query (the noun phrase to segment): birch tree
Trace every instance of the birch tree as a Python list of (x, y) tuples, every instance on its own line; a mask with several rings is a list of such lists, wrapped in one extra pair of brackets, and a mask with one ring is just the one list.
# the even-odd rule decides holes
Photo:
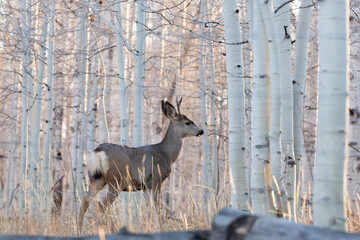
[(146, 0), (140, 0), (136, 2), (136, 51), (134, 55), (135, 74), (134, 85), (134, 120), (133, 139), (133, 143), (134, 147), (142, 146), (142, 134), (143, 130), (142, 126), (143, 116), (143, 101), (144, 83), (145, 75), (144, 77), (145, 44), (146, 30), (145, 32), (146, 9)]
[(252, 34), (253, 64), (253, 72), (252, 95), (253, 99), (252, 110), (252, 129), (253, 137), (252, 160), (250, 192), (253, 212), (257, 214), (269, 214), (268, 184), (270, 184), (269, 173), (269, 146), (267, 136), (268, 132), (269, 120), (268, 108), (269, 104), (269, 78), (270, 74), (269, 61), (269, 52), (265, 27), (263, 22), (259, 0), (254, 0), (253, 13), (254, 20)]
[(31, 206), (31, 215), (36, 216), (37, 202), (38, 181), (38, 177), (40, 165), (39, 146), (39, 141), (41, 118), (42, 94), (43, 81), (45, 68), (46, 56), (46, 50), (48, 31), (49, 2), (43, 0), (41, 3), (42, 15), (43, 13), (42, 22), (41, 33), (39, 43), (40, 46), (39, 55), (38, 72), (36, 78), (36, 87), (34, 99), (33, 117), (31, 123), (31, 147), (30, 170), (31, 186), (30, 190)]
[(226, 55), (227, 87), (228, 85), (228, 109), (229, 127), (228, 131), (229, 137), (229, 166), (232, 176), (234, 186), (231, 193), (231, 206), (243, 210), (247, 211), (248, 190), (246, 174), (245, 153), (245, 130), (244, 123), (245, 119), (244, 104), (244, 85), (242, 73), (241, 42), (239, 15), (239, 9), (235, 0), (222, 0), (225, 31)]
[(122, 23), (121, 6), (119, 1), (116, 6), (116, 26), (117, 60), (117, 64), (119, 79), (119, 90), (120, 100), (119, 104), (120, 110), (120, 121), (121, 133), (121, 137), (120, 141), (122, 145), (128, 145), (128, 120), (127, 116), (126, 95), (125, 77), (124, 62), (124, 58), (123, 49), (124, 41)]
[(315, 226), (322, 227), (326, 227), (335, 230), (345, 231), (344, 200), (344, 172), (348, 156), (348, 141), (347, 143), (348, 125), (348, 85), (349, 79), (348, 75), (349, 65), (348, 24), (348, 1), (339, 0), (319, 1), (319, 38), (320, 60), (319, 64), (320, 68), (319, 77), (319, 106), (318, 142), (314, 184), (314, 203), (313, 207), (314, 211), (313, 217)]
[(290, 8), (288, 0), (275, 0), (274, 3), (276, 28), (279, 59), (280, 71), (281, 107), (281, 123), (280, 127), (281, 133), (282, 163), (282, 180), (281, 184), (285, 186), (286, 193), (284, 196), (284, 203), (287, 208), (287, 217), (289, 220), (296, 218), (294, 209), (295, 179), (295, 163), (293, 146), (293, 97), (292, 74), (291, 45), (291, 38), (290, 33), (291, 29), (290, 20)]
[(81, 103), (83, 94), (82, 93), (82, 85), (84, 89), (85, 84), (86, 56), (86, 45), (87, 47), (86, 38), (85, 24), (86, 14), (86, 9), (79, 8), (77, 15), (77, 28), (78, 30), (76, 36), (76, 66), (74, 76), (73, 94), (74, 93), (72, 104), (73, 109), (72, 113), (71, 134), (71, 150), (70, 152), (72, 168), (72, 183), (73, 205), (76, 209), (78, 192), (81, 185), (81, 179), (82, 179), (79, 166), (83, 167), (82, 166), (81, 159), (79, 159), (78, 151), (79, 145), (79, 141), (80, 115)]
[(46, 215), (48, 207), (48, 198), (50, 174), (50, 148), (52, 125), (53, 96), (53, 86), (52, 82), (53, 76), (53, 57), (54, 41), (53, 37), (54, 33), (55, 11), (55, 7), (56, 1), (52, 0), (50, 2), (51, 5), (50, 10), (50, 16), (49, 20), (45, 20), (50, 22), (48, 38), (48, 45), (47, 68), (47, 72), (46, 95), (46, 104), (45, 123), (44, 136), (43, 155), (42, 170), (41, 193), (40, 212)]
[(293, 94), (294, 100), (293, 104), (294, 112), (294, 151), (296, 162), (296, 187), (298, 187), (300, 180), (300, 173), (302, 156), (302, 152), (304, 144), (303, 139), (303, 106), (304, 84), (306, 77), (307, 56), (308, 36), (310, 19), (312, 10), (313, 0), (302, 0), (299, 12), (299, 16), (296, 31), (296, 39), (295, 58), (293, 82)]
[(31, 26), (31, 21), (29, 20), (31, 17), (31, 0), (21, 0), (21, 30), (22, 42), (21, 40), (22, 56), (21, 54), (22, 62), (21, 68), (22, 76), (21, 86), (22, 98), (22, 112), (21, 135), (21, 158), (19, 180), (19, 212), (23, 215), (26, 205), (26, 184), (27, 172), (28, 136), (27, 132), (28, 118), (28, 103), (27, 105), (28, 98), (27, 96), (28, 92), (27, 87), (30, 80), (30, 62), (31, 64), (29, 46)]
[(274, 15), (271, 9), (270, 2), (265, 0), (260, 0), (260, 6), (266, 30), (269, 48), (270, 66), (271, 97), (270, 114), (270, 123), (268, 136), (270, 157), (270, 174), (271, 186), (274, 197), (274, 207), (278, 214), (284, 209), (281, 203), (281, 193), (285, 193), (282, 185), (278, 185), (281, 181), (281, 158), (280, 135), (280, 93), (279, 70), (279, 58), (276, 37), (276, 31), (274, 21)]
[[(202, 24), (200, 27), (200, 33), (199, 56), (199, 69), (200, 89), (201, 111), (201, 127), (204, 131), (204, 134), (202, 138), (203, 172), (203, 178), (205, 186), (203, 198), (204, 204), (204, 212), (207, 212), (208, 207), (213, 208), (213, 205), (209, 206), (213, 201), (212, 201), (210, 189), (212, 188), (211, 183), (212, 183), (211, 176), (212, 175), (210, 161), (210, 150), (208, 133), (207, 124), (206, 98), (205, 74), (204, 69), (204, 51), (205, 53), (204, 44), (204, 27)], [(205, 0), (200, 0), (200, 21), (201, 23), (205, 21), (206, 5), (207, 4)]]
[[(14, 94), (18, 91), (17, 88), (18, 88), (16, 84), (14, 84), (11, 90), (13, 92), (11, 97), (10, 112), (10, 116), (11, 120), (10, 125), (10, 129), (9, 144), (10, 144), (8, 152), (7, 171), (7, 177), (6, 175), (7, 180), (6, 189), (6, 202), (5, 202), (7, 209), (8, 214), (10, 211), (10, 205), (12, 197), (12, 193), (15, 187), (15, 159), (16, 151), (15, 153), (16, 147), (15, 148), (16, 144), (15, 142), (16, 138), (16, 133), (17, 125), (15, 120), (16, 118), (16, 111), (18, 107), (18, 98), (17, 94)], [(19, 80), (15, 77), (16, 81), (18, 81)]]

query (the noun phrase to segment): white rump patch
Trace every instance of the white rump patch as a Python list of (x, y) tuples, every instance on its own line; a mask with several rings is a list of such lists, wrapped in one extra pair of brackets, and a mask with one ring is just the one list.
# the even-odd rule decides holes
[(108, 160), (104, 151), (99, 151), (101, 152), (92, 152), (91, 156), (91, 160), (89, 164), (89, 169), (91, 173), (94, 173), (95, 171), (99, 171), (105, 174), (109, 169), (109, 165)]

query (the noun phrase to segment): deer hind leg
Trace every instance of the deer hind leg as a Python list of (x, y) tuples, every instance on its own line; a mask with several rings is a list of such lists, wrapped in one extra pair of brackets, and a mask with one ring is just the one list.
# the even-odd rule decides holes
[(103, 189), (106, 184), (105, 179), (103, 178), (98, 179), (94, 179), (90, 177), (90, 186), (89, 191), (83, 198), (82, 204), (80, 209), (79, 220), (79, 227), (80, 233), (82, 228), (82, 227), (85, 214), (89, 207), (90, 203), (99, 191)]
[(117, 188), (113, 186), (113, 185), (109, 183), (108, 186), (109, 186), (109, 190), (106, 196), (100, 204), (99, 202), (100, 214), (101, 214), (103, 223), (102, 224), (110, 226), (111, 232), (115, 232), (116, 230), (112, 220), (107, 218), (106, 211), (110, 205), (114, 202), (118, 195), (119, 194)]
[(107, 208), (107, 207), (111, 205), (117, 197), (118, 196), (118, 192), (117, 188), (110, 184), (109, 185), (109, 191), (106, 196), (104, 200), (100, 204), (100, 208), (104, 214)]

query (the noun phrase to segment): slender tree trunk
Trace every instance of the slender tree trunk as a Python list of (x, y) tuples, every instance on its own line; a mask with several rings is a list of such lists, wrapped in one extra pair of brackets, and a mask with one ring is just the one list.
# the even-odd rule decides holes
[(216, 109), (215, 105), (217, 94), (216, 95), (215, 84), (214, 59), (213, 46), (210, 42), (209, 47), (209, 55), (210, 77), (210, 82), (211, 110), (211, 119), (210, 123), (211, 129), (211, 136), (212, 134), (211, 140), (212, 144), (211, 152), (212, 174), (212, 178), (213, 182), (212, 185), (214, 188), (216, 196), (218, 196), (219, 192), (219, 164), (218, 159), (219, 161), (218, 154), (218, 133), (217, 126)]
[[(302, 156), (302, 152), (304, 147), (303, 134), (303, 111), (304, 107), (303, 103), (304, 93), (304, 85), (306, 77), (307, 54), (308, 38), (309, 26), (312, 9), (311, 5), (313, 4), (312, 0), (302, 0), (301, 3), (298, 22), (296, 30), (296, 43), (294, 71), (293, 92), (294, 101), (293, 105), (294, 111), (294, 151), (296, 162), (296, 189), (300, 188), (300, 173)], [(299, 201), (299, 195), (294, 201)], [(299, 203), (295, 204), (299, 207)]]
[(95, 15), (95, 19), (93, 25), (93, 31), (91, 31), (89, 42), (89, 55), (93, 56), (89, 59), (89, 64), (88, 68), (90, 73), (88, 76), (87, 99), (86, 114), (88, 115), (87, 118), (86, 145), (87, 143), (86, 150), (87, 154), (86, 155), (87, 165), (90, 158), (91, 153), (95, 148), (96, 119), (98, 110), (98, 105), (97, 101), (98, 95), (98, 87), (100, 78), (99, 65), (100, 57), (98, 53), (99, 49), (98, 44), (97, 32), (93, 32), (99, 29), (99, 19)]
[(53, 109), (54, 113), (52, 123), (53, 121), (52, 132), (52, 156), (53, 162), (52, 169), (53, 185), (53, 202), (54, 204), (52, 210), (53, 213), (57, 213), (61, 210), (63, 199), (63, 184), (65, 175), (64, 174), (64, 162), (62, 156), (62, 130), (64, 113), (63, 104), (64, 79), (64, 75), (62, 71), (64, 71), (64, 66), (60, 66), (63, 64), (60, 64), (59, 68), (54, 72), (58, 72), (57, 76), (54, 80), (54, 86), (58, 87), (57, 89), (53, 88), (54, 98), (54, 107)]
[[(351, 62), (351, 71), (353, 78), (350, 78), (350, 86), (349, 99), (350, 97), (349, 112), (350, 117), (349, 120), (349, 134), (348, 139), (349, 153), (347, 169), (347, 177), (346, 175), (347, 182), (346, 186), (347, 192), (346, 196), (348, 201), (345, 201), (347, 206), (346, 211), (351, 217), (356, 217), (356, 210), (358, 205), (358, 201), (359, 193), (358, 188), (360, 184), (359, 171), (359, 165), (360, 161), (359, 157), (360, 135), (360, 117), (358, 101), (359, 101), (359, 96), (357, 92), (358, 88), (358, 83), (356, 69)], [(350, 217), (349, 221), (350, 223), (347, 230), (351, 230), (352, 222)]]
[[(201, 111), (201, 121), (202, 129), (204, 130), (204, 134), (202, 138), (202, 154), (203, 158), (202, 165), (203, 169), (202, 170), (202, 175), (203, 183), (205, 186), (203, 194), (204, 208), (203, 212), (206, 213), (209, 208), (213, 209), (215, 207), (211, 204), (213, 202), (211, 192), (209, 189), (213, 188), (212, 183), (212, 172), (210, 160), (210, 152), (209, 139), (207, 125), (206, 100), (206, 87), (205, 83), (204, 60), (204, 54), (205, 50), (204, 43), (204, 27), (202, 24), (200, 27), (200, 33), (199, 56), (199, 71), (198, 71), (200, 82), (200, 89)], [(200, 2), (200, 22), (204, 22), (205, 18), (204, 16), (206, 12), (207, 7), (206, 6), (206, 1), (202, 0)], [(206, 219), (210, 221), (209, 217), (207, 215)]]
[(270, 127), (268, 136), (270, 149), (270, 178), (272, 191), (274, 195), (273, 204), (278, 215), (280, 211), (284, 211), (284, 207), (282, 204), (281, 198), (285, 193), (281, 184), (281, 158), (280, 135), (280, 98), (279, 65), (279, 61), (278, 48), (276, 38), (276, 32), (274, 20), (274, 16), (268, 1), (260, 0), (260, 5), (266, 30), (269, 47), (270, 63), (271, 98)]
[(35, 217), (38, 205), (38, 186), (39, 176), (41, 175), (40, 168), (39, 141), (40, 133), (41, 117), (42, 95), (43, 81), (45, 68), (46, 56), (46, 48), (48, 32), (48, 23), (49, 5), (47, 1), (41, 1), (41, 12), (43, 15), (42, 21), (41, 34), (39, 42), (40, 46), (39, 58), (38, 71), (36, 79), (36, 87), (35, 91), (34, 100), (33, 118), (31, 122), (31, 147), (30, 170), (31, 186), (30, 190), (31, 206), (31, 215)]
[[(318, 51), (318, 38), (316, 37), (311, 45), (309, 45), (309, 51), (311, 54), (308, 60), (309, 67), (308, 71), (309, 77), (306, 79), (304, 89), (304, 102), (303, 115), (304, 119), (303, 126), (303, 135), (304, 147), (302, 157), (303, 155), (303, 161), (301, 161), (301, 175), (299, 199), (300, 198), (299, 204), (301, 207), (301, 217), (302, 221), (312, 221), (312, 216), (313, 182), (314, 178), (313, 173), (316, 154), (316, 150), (317, 144), (316, 140), (317, 136), (318, 104), (318, 68), (319, 64)], [(312, 35), (317, 35), (317, 27), (314, 28)], [(316, 27), (318, 25), (316, 20), (315, 25)]]
[[(136, 27), (136, 51), (134, 57), (134, 66), (135, 70), (134, 75), (134, 92), (133, 111), (134, 113), (133, 118), (134, 122), (133, 131), (133, 147), (140, 147), (143, 143), (143, 111), (144, 91), (145, 69), (145, 47), (146, 33), (145, 29), (146, 19), (146, 8), (147, 0), (138, 0), (136, 3), (136, 20), (137, 18)], [(140, 206), (140, 197), (141, 197), (139, 193), (132, 193), (131, 200), (133, 204), (131, 215), (134, 224), (137, 225), (139, 224), (141, 212), (139, 208)]]
[(119, 90), (120, 100), (119, 104), (120, 110), (120, 121), (121, 133), (121, 137), (120, 141), (122, 145), (128, 145), (128, 119), (127, 115), (126, 96), (126, 91), (124, 69), (123, 39), (124, 39), (122, 27), (122, 22), (121, 7), (120, 2), (116, 4), (116, 23), (117, 57), (117, 65), (119, 77)]
[[(7, 179), (6, 192), (6, 210), (9, 215), (11, 209), (10, 205), (14, 188), (15, 186), (15, 159), (16, 151), (15, 153), (16, 147), (16, 131), (17, 127), (16, 118), (16, 111), (18, 107), (17, 105), (18, 99), (16, 92), (18, 91), (17, 88), (18, 88), (16, 84), (14, 84), (11, 90), (13, 92), (11, 96), (10, 114), (10, 118), (12, 119), (10, 123), (10, 133), (9, 142), (10, 146), (8, 152), (7, 170), (7, 174), (6, 179)], [(19, 79), (15, 78), (13, 78), (17, 80)]]
[(252, 207), (255, 214), (269, 214), (270, 204), (268, 196), (269, 196), (270, 177), (269, 174), (270, 167), (269, 154), (269, 145), (267, 136), (269, 124), (269, 115), (268, 110), (270, 102), (269, 89), (269, 79), (270, 75), (269, 60), (269, 53), (268, 44), (264, 22), (263, 22), (259, 0), (254, 0), (253, 11), (254, 20), (252, 34), (253, 60), (253, 75), (252, 94), (253, 98), (252, 111), (252, 126), (253, 140), (251, 182), (250, 188)]
[(21, 84), (22, 98), (22, 113), (21, 136), (21, 158), (19, 180), (19, 211), (22, 216), (25, 214), (26, 200), (26, 186), (27, 172), (28, 136), (27, 132), (28, 118), (28, 96), (27, 98), (28, 90), (28, 80), (30, 80), (30, 52), (29, 46), (31, 26), (28, 23), (27, 19), (31, 17), (31, 0), (21, 0), (21, 20), (22, 24), (21, 28), (22, 40), (21, 44), (22, 48), (22, 80)]
[(42, 169), (41, 194), (40, 210), (43, 215), (44, 213), (47, 217), (48, 203), (49, 198), (48, 198), (50, 174), (50, 146), (52, 131), (52, 121), (53, 99), (53, 55), (54, 43), (53, 38), (54, 32), (55, 10), (56, 0), (51, 0), (49, 4), (51, 4), (50, 11), (50, 16), (49, 20), (50, 22), (48, 38), (49, 37), (48, 47), (47, 66), (46, 106), (45, 125), (44, 134), (43, 157)]
[(81, 166), (79, 155), (79, 139), (80, 119), (79, 115), (81, 111), (82, 97), (83, 95), (81, 86), (85, 86), (84, 83), (85, 79), (86, 53), (86, 38), (85, 23), (84, 19), (86, 15), (85, 10), (79, 10), (77, 17), (78, 17), (77, 24), (77, 30), (78, 28), (76, 43), (76, 66), (74, 76), (73, 98), (72, 105), (73, 109), (72, 113), (71, 134), (71, 152), (70, 152), (72, 168), (72, 190), (71, 194), (73, 195), (73, 208), (77, 209), (78, 202), (79, 198), (78, 197), (79, 191), (82, 191), (78, 188), (81, 184), (81, 181), (78, 180), (82, 178), (80, 172), (79, 166)]
[(348, 80), (349, 60), (348, 29), (348, 1), (339, 0), (319, 1), (319, 47), (320, 51), (319, 100), (318, 144), (314, 184), (314, 212), (313, 217), (315, 226), (322, 227), (327, 227), (334, 230), (345, 231), (344, 200), (344, 174), (347, 165), (348, 155), (348, 143), (347, 139), (348, 129)]
[(136, 3), (136, 7), (137, 11), (136, 16), (137, 21), (136, 28), (136, 52), (134, 57), (135, 63), (135, 68), (134, 91), (134, 120), (133, 139), (133, 143), (134, 147), (142, 146), (142, 134), (143, 130), (142, 126), (143, 116), (143, 101), (144, 83), (145, 75), (144, 77), (145, 43), (146, 33), (145, 29), (146, 13), (146, 0), (138, 0)]
[(283, 202), (287, 208), (287, 218), (290, 220), (296, 220), (294, 201), (295, 198), (296, 164), (294, 157), (293, 138), (293, 97), (292, 74), (291, 45), (291, 39), (290, 34), (291, 30), (290, 19), (290, 3), (286, 0), (276, 0), (274, 3), (274, 8), (276, 12), (275, 19), (277, 34), (277, 39), (279, 55), (280, 73), (281, 103), (281, 127), (280, 125), (281, 133), (282, 163), (282, 183), (278, 183), (284, 185), (286, 190), (285, 200)]
[[(88, 109), (86, 108), (87, 104), (87, 100), (85, 94), (87, 90), (87, 74), (86, 74), (88, 63), (87, 59), (88, 57), (88, 29), (87, 22), (83, 20), (81, 25), (80, 34), (81, 48), (80, 56), (81, 58), (79, 66), (80, 78), (80, 97), (81, 101), (80, 110), (81, 115), (80, 124), (80, 133), (78, 146), (79, 146), (78, 152), (77, 171), (77, 175), (76, 186), (78, 194), (79, 199), (82, 200), (85, 193), (85, 187), (86, 179), (85, 175), (86, 171), (84, 157), (86, 140), (87, 132), (86, 134), (87, 126), (87, 114)], [(87, 10), (84, 10), (84, 18), (87, 19), (88, 14)]]
[(228, 92), (229, 138), (229, 166), (232, 176), (234, 189), (232, 189), (231, 198), (231, 206), (246, 211), (247, 207), (246, 203), (249, 195), (246, 174), (245, 151), (245, 128), (244, 123), (245, 119), (244, 100), (244, 86), (242, 69), (241, 46), (241, 40), (239, 18), (239, 9), (235, 0), (222, 0), (225, 29), (226, 55), (226, 61)]
[[(245, 44), (243, 46), (244, 53), (243, 56), (244, 76), (245, 94), (245, 141), (246, 145), (245, 157), (246, 170), (248, 189), (250, 189), (251, 179), (251, 169), (252, 147), (252, 102), (252, 44), (252, 40), (251, 31), (253, 28), (253, 8), (254, 0), (246, 0), (246, 14), (244, 11), (243, 14), (247, 16), (243, 20), (248, 22), (248, 31), (244, 32), (248, 35), (247, 37), (250, 44), (249, 45)], [(249, 192), (249, 202), (251, 202), (251, 196)]]

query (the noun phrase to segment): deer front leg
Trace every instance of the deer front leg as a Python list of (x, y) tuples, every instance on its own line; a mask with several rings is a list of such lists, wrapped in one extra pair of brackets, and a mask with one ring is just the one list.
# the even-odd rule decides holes
[(159, 184), (157, 185), (155, 185), (151, 192), (152, 192), (153, 202), (154, 200), (154, 206), (158, 214), (160, 215), (161, 207), (161, 185)]

